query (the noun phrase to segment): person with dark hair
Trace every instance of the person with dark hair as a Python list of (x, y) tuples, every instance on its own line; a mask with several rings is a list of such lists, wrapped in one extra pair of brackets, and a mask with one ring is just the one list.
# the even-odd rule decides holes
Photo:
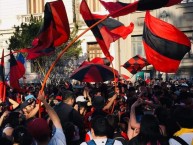
[(79, 131), (79, 132), (81, 143), (84, 139), (85, 132), (84, 129), (84, 125), (83, 118), (79, 112), (73, 108), (73, 106), (75, 102), (75, 96), (73, 92), (66, 90), (68, 91), (62, 91), (62, 89), (59, 95), (63, 96), (62, 97), (62, 102), (61, 102), (54, 107), (54, 109), (58, 115), (59, 117), (61, 122), (63, 123), (67, 122), (71, 122), (76, 126), (78, 127)]
[(52, 121), (53, 125), (53, 136), (51, 136), (51, 131), (48, 124), (45, 119), (41, 118), (36, 118), (28, 122), (27, 127), (28, 132), (32, 135), (35, 140), (37, 145), (66, 145), (66, 139), (62, 129), (62, 126), (58, 116), (51, 106), (46, 102), (45, 98), (45, 94), (40, 92), (39, 93), (38, 98), (44, 105), (49, 116), (51, 121)]
[(120, 121), (119, 123), (119, 117), (115, 115), (107, 115), (107, 117), (106, 117), (108, 122), (110, 126), (108, 133), (108, 137), (114, 139), (115, 139), (119, 141), (124, 145), (127, 145), (128, 141), (128, 137), (124, 137), (126, 136), (125, 135), (127, 136), (126, 133), (124, 133), (119, 125)]
[(171, 139), (170, 137), (169, 144), (172, 145), (192, 145), (193, 143), (193, 110), (189, 108), (180, 106), (181, 107), (176, 108), (176, 110), (174, 112), (173, 116), (177, 124), (178, 124), (180, 128), (181, 129), (176, 132), (175, 132), (173, 137)]
[(23, 145), (31, 145), (33, 142), (33, 137), (32, 137), (24, 126), (16, 126), (18, 127), (14, 128), (13, 133), (14, 144)]
[(129, 145), (168, 145), (168, 141), (163, 137), (160, 131), (159, 124), (158, 120), (152, 115), (148, 114), (147, 114), (143, 116), (141, 120), (140, 130), (138, 135), (130, 140), (129, 143)]
[(96, 116), (98, 117), (93, 118), (91, 122), (91, 132), (93, 139), (88, 142), (84, 142), (80, 144), (83, 145), (103, 145), (101, 144), (108, 145), (121, 145), (123, 144), (119, 141), (112, 139), (110, 139), (107, 137), (108, 135), (109, 130), (110, 132), (109, 127), (110, 127), (106, 118), (101, 116)]

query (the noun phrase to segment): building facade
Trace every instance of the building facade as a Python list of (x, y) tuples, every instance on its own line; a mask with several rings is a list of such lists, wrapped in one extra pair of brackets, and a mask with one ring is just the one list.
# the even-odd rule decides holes
[[(38, 19), (43, 17), (44, 6), (46, 2), (52, 1), (54, 0), (19, 0), (15, 1), (11, 0), (0, 0), (0, 51), (3, 47), (5, 49), (9, 46), (6, 42), (11, 36), (13, 33), (13, 25), (19, 25), (23, 22), (28, 23), (32, 14)], [(121, 39), (111, 44), (110, 51), (111, 55), (115, 58), (113, 62), (114, 66), (120, 73), (132, 76), (128, 71), (121, 66), (129, 59), (137, 54), (146, 57), (145, 56), (142, 40), (143, 24), (144, 22), (145, 12), (136, 12), (129, 15), (116, 18), (127, 26), (132, 21), (135, 25), (134, 31), (124, 40)], [(184, 0), (182, 3), (174, 6), (151, 11), (152, 15), (174, 25), (186, 34), (193, 43), (193, 1), (193, 0)], [(81, 37), (82, 41), (82, 55), (86, 55), (88, 60), (90, 60), (95, 57), (104, 57), (104, 56), (91, 31), (90, 31)], [(79, 12), (79, 7), (81, 0), (63, 0), (65, 5), (68, 17), (71, 27), (73, 27), (72, 23), (77, 22), (79, 26), (79, 34), (84, 31), (87, 27), (84, 22)], [(184, 58), (181, 63), (179, 70), (176, 74), (164, 74), (165, 76), (174, 77), (184, 77), (188, 78), (193, 77), (193, 47), (190, 52)], [(89, 7), (92, 12), (97, 13), (103, 14), (107, 12), (99, 2), (98, 0), (87, 0)], [(27, 70), (26, 74), (30, 78), (30, 82), (38, 78), (38, 74), (32, 72), (30, 62), (26, 63)], [(157, 74), (163, 72), (156, 72), (151, 65), (148, 69), (152, 77), (156, 77)], [(8, 61), (9, 57), (6, 57), (6, 74), (8, 74), (9, 69), (9, 65)], [(129, 3), (136, 0), (118, 0), (122, 2)], [(9, 53), (9, 51), (5, 51), (5, 55)], [(118, 1), (116, 0), (104, 0), (107, 1)]]

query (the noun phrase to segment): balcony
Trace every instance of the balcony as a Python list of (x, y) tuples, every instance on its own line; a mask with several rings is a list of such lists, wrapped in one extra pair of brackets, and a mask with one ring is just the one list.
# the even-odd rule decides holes
[(31, 16), (32, 16), (36, 19), (39, 20), (43, 19), (44, 15), (43, 13), (37, 13), (39, 14), (35, 14), (31, 15), (33, 14), (22, 15), (18, 15), (17, 18), (20, 23), (29, 23), (30, 21)]

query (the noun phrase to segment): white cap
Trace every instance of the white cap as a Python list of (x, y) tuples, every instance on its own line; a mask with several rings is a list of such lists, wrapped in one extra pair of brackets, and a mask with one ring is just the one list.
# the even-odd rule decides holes
[(188, 84), (184, 83), (182, 83), (181, 86), (184, 87), (188, 87)]
[(79, 96), (76, 98), (76, 102), (87, 102), (87, 100), (83, 97), (85, 96)]

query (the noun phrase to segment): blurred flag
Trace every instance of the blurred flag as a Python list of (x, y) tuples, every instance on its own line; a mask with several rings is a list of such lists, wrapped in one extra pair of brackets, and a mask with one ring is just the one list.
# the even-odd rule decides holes
[(19, 83), (19, 79), (22, 78), (25, 72), (24, 70), (23, 72), (23, 66), (18, 63), (18, 60), (17, 62), (12, 52), (10, 50), (10, 86), (15, 89), (17, 90), (21, 90)]
[[(133, 30), (134, 28), (134, 24), (132, 23), (128, 26), (127, 27), (125, 26), (120, 22), (116, 20), (111, 18), (107, 18), (107, 19), (100, 23), (98, 25), (91, 29), (91, 30), (93, 33), (104, 54), (109, 61), (113, 61), (111, 60), (113, 59), (109, 52), (110, 43), (111, 43), (121, 38), (125, 39)], [(107, 16), (103, 15), (100, 15), (92, 14), (85, 0), (82, 0), (80, 7), (80, 12), (84, 20), (88, 27), (92, 26), (94, 24)]]
[(18, 67), (20, 68), (20, 73), (24, 75), (25, 73), (25, 60), (24, 56), (20, 53), (19, 53), (16, 58), (17, 60)]
[(4, 50), (3, 48), (2, 54), (0, 66), (0, 97), (1, 101), (5, 102), (3, 101), (5, 101), (6, 91), (5, 75), (4, 66)]
[(109, 11), (110, 15), (110, 16), (115, 17), (126, 15), (133, 12), (137, 11), (141, 11), (150, 10), (156, 9), (164, 7), (168, 7), (179, 3), (183, 0), (142, 0), (136, 1), (132, 3), (115, 2), (106, 2), (103, 0), (99, 0), (104, 7)]

